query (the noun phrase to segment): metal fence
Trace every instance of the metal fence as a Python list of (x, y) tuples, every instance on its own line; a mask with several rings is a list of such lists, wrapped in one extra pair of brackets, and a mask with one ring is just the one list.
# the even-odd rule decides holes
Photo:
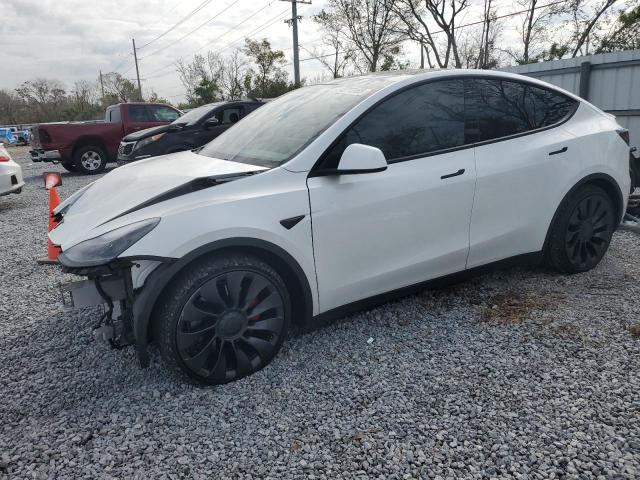
[(640, 146), (640, 50), (608, 53), (504, 68), (505, 71), (526, 75), (551, 83), (578, 95), (604, 110), (615, 115), (619, 123), (630, 131), (632, 145)]

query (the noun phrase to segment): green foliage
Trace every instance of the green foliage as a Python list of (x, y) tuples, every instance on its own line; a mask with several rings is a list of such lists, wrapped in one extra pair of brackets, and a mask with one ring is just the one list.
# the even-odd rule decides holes
[(219, 99), (218, 95), (220, 91), (220, 88), (214, 80), (203, 78), (198, 85), (194, 90), (195, 100), (195, 105), (198, 106), (218, 101)]
[(266, 38), (261, 41), (246, 38), (244, 52), (248, 56), (258, 69), (251, 69), (245, 74), (244, 85), (248, 95), (261, 98), (274, 98), (298, 87), (289, 81), (287, 72), (283, 70), (285, 59), (284, 53), (279, 50), (272, 50), (270, 42)]
[(622, 12), (619, 16), (612, 32), (607, 35), (601, 40), (600, 44), (595, 53), (600, 53), (624, 50), (636, 49), (640, 49), (640, 4), (628, 12)]

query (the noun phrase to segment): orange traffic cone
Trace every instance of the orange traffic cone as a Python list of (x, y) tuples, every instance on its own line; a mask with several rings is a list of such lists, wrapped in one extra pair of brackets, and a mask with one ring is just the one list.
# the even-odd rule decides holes
[[(56, 189), (56, 185), (61, 185), (61, 179), (59, 174), (51, 172), (44, 173), (45, 187), (49, 192), (49, 208), (48, 233), (57, 226), (57, 222), (53, 215), (53, 211), (60, 203), (60, 199)], [(36, 260), (40, 264), (56, 264), (58, 256), (61, 252), (61, 248), (58, 246), (53, 244), (50, 239), (47, 239), (48, 242), (47, 257)]]

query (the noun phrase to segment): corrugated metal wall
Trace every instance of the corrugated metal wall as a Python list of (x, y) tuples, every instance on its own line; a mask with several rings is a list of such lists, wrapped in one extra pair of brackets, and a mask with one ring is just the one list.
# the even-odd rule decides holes
[(608, 53), (504, 68), (505, 71), (531, 76), (558, 86), (581, 96), (600, 108), (617, 116), (618, 122), (630, 131), (632, 145), (640, 146), (640, 50)]

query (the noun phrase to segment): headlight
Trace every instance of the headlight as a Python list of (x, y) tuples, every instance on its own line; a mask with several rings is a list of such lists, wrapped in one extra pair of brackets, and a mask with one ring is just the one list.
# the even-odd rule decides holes
[(137, 222), (112, 230), (92, 239), (86, 240), (64, 251), (62, 255), (62, 263), (68, 266), (93, 266), (105, 264), (111, 261), (155, 228), (160, 221), (160, 218), (152, 218)]
[(143, 139), (137, 142), (134, 148), (134, 151), (139, 149), (162, 138), (165, 134), (166, 133), (159, 133)]

